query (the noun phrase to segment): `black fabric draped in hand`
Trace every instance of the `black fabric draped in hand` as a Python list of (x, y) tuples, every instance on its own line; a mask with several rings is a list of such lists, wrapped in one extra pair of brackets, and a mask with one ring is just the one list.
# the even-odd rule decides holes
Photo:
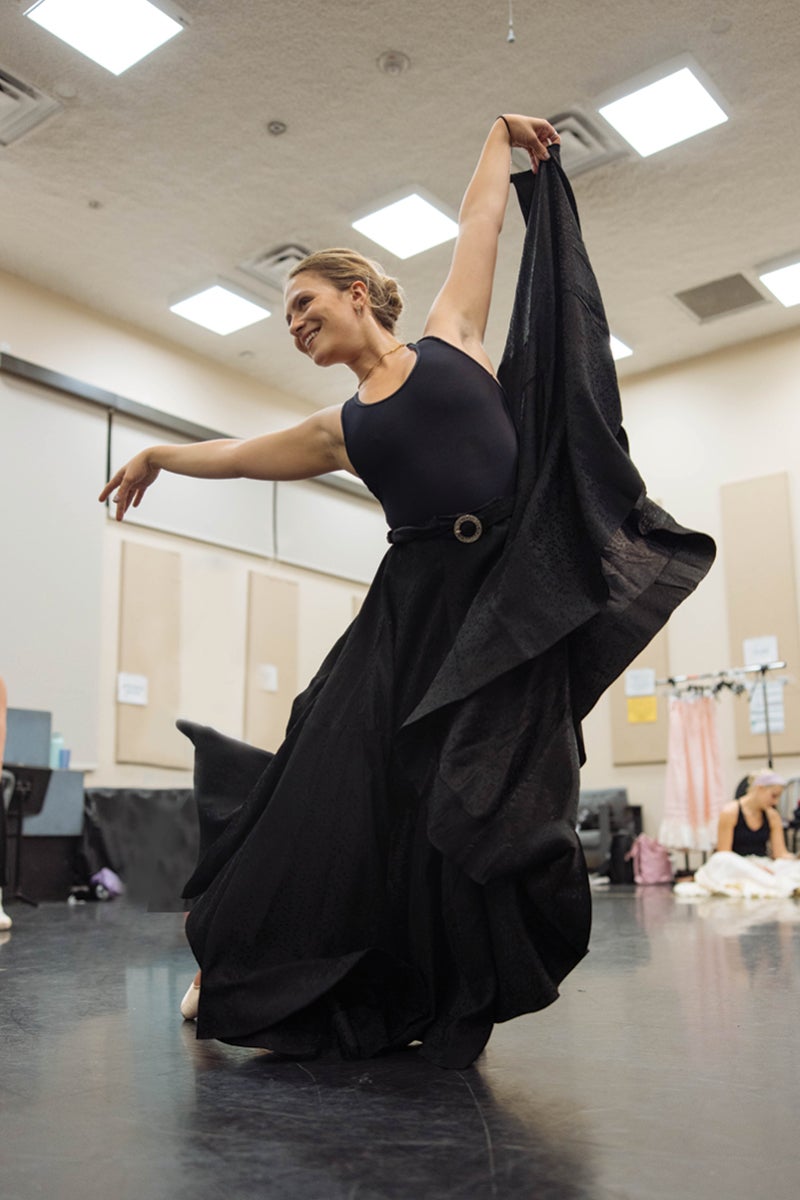
[(646, 497), (644, 485), (629, 457), (603, 305), (582, 241), (573, 195), (555, 149), (538, 173), (513, 177), (528, 225), (507, 344), (499, 373), (521, 442), (514, 512), (469, 546), (447, 538), (395, 545), (387, 552), (358, 616), (293, 706), (285, 742), (273, 756), (186, 721), (178, 724), (194, 742), (202, 856), (184, 894), (198, 898), (186, 925), (189, 939), (203, 972), (197, 1035), (304, 1056), (331, 1053), (357, 1059), (421, 1040), (421, 1053), (444, 1066), (468, 1066), (482, 1049), (494, 1023), (547, 1006), (589, 945), (590, 902), (585, 865), (574, 827), (582, 750), (579, 721), (708, 571), (715, 551), (709, 537), (683, 529)]

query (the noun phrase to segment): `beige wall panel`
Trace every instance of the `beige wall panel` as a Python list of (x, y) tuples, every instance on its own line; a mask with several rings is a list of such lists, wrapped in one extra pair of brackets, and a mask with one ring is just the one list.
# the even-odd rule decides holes
[(238, 738), (243, 737), (244, 719), (244, 676), (246, 657), (247, 604), (247, 571), (234, 555), (184, 543), (181, 548), (182, 594), (181, 617), (181, 715)]
[[(274, 750), (282, 743), (292, 702), (297, 691), (298, 623), (298, 586), (294, 583), (255, 572), (249, 572), (245, 697), (245, 741), (265, 749)], [(265, 690), (265, 668), (277, 670), (277, 691)]]
[[(666, 762), (668, 732), (667, 695), (660, 689), (657, 698), (657, 721), (650, 723), (629, 723), (628, 718), (628, 707), (625, 692), (625, 675), (623, 674), (609, 689), (611, 716), (612, 758), (614, 766)], [(665, 626), (631, 664), (629, 669), (653, 669), (658, 680), (669, 676), (668, 630)]]
[[(800, 647), (789, 476), (782, 473), (724, 485), (721, 489), (723, 544), (730, 636), (730, 665), (743, 665), (743, 642), (746, 638), (777, 635), (779, 657), (787, 662), (790, 683), (784, 688), (785, 732), (772, 735), (773, 755), (790, 755), (800, 753), (800, 688), (794, 680), (800, 670)], [(737, 753), (740, 758), (755, 758), (766, 762), (766, 735), (750, 733), (748, 704), (743, 700), (736, 705), (735, 730)]]
[(118, 762), (186, 769), (191, 763), (191, 746), (174, 727), (179, 713), (180, 689), (180, 644), (181, 562), (179, 553), (159, 549), (132, 542), (124, 542), (122, 548), (120, 588), (120, 616), (118, 670), (148, 677), (148, 702), (145, 707), (117, 703), (116, 758)]

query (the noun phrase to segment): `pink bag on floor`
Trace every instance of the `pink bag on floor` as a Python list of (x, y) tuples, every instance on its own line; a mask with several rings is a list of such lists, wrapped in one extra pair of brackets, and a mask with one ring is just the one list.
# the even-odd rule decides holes
[(637, 836), (630, 851), (626, 857), (633, 860), (634, 868), (634, 880), (636, 884), (673, 884), (673, 869), (667, 848), (656, 840), (643, 833)]

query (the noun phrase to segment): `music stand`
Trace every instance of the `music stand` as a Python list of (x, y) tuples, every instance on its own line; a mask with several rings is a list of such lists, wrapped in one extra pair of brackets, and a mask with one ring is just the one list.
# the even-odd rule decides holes
[(34, 907), (38, 907), (38, 903), (30, 898), (21, 890), (21, 878), (23, 831), (23, 821), (26, 816), (34, 816), (41, 812), (52, 772), (50, 768), (36, 767), (4, 763), (4, 767), (14, 775), (15, 785), (8, 808), (9, 817), (13, 814), (17, 817), (13, 898)]

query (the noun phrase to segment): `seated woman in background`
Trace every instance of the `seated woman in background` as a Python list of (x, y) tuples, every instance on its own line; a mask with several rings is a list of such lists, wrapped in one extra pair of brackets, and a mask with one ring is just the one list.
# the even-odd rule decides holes
[(748, 789), (744, 795), (723, 808), (719, 818), (717, 851), (728, 851), (745, 856), (768, 856), (774, 859), (794, 858), (787, 850), (782, 822), (777, 806), (786, 783), (784, 779), (771, 770), (763, 770), (749, 778)]
[(720, 814), (717, 851), (695, 874), (693, 882), (681, 882), (674, 887), (677, 895), (702, 897), (712, 894), (746, 898), (770, 897), (777, 898), (800, 895), (800, 861), (787, 850), (781, 816), (776, 807), (787, 782), (770, 769), (764, 769), (750, 778), (747, 791), (741, 798), (725, 806)]

